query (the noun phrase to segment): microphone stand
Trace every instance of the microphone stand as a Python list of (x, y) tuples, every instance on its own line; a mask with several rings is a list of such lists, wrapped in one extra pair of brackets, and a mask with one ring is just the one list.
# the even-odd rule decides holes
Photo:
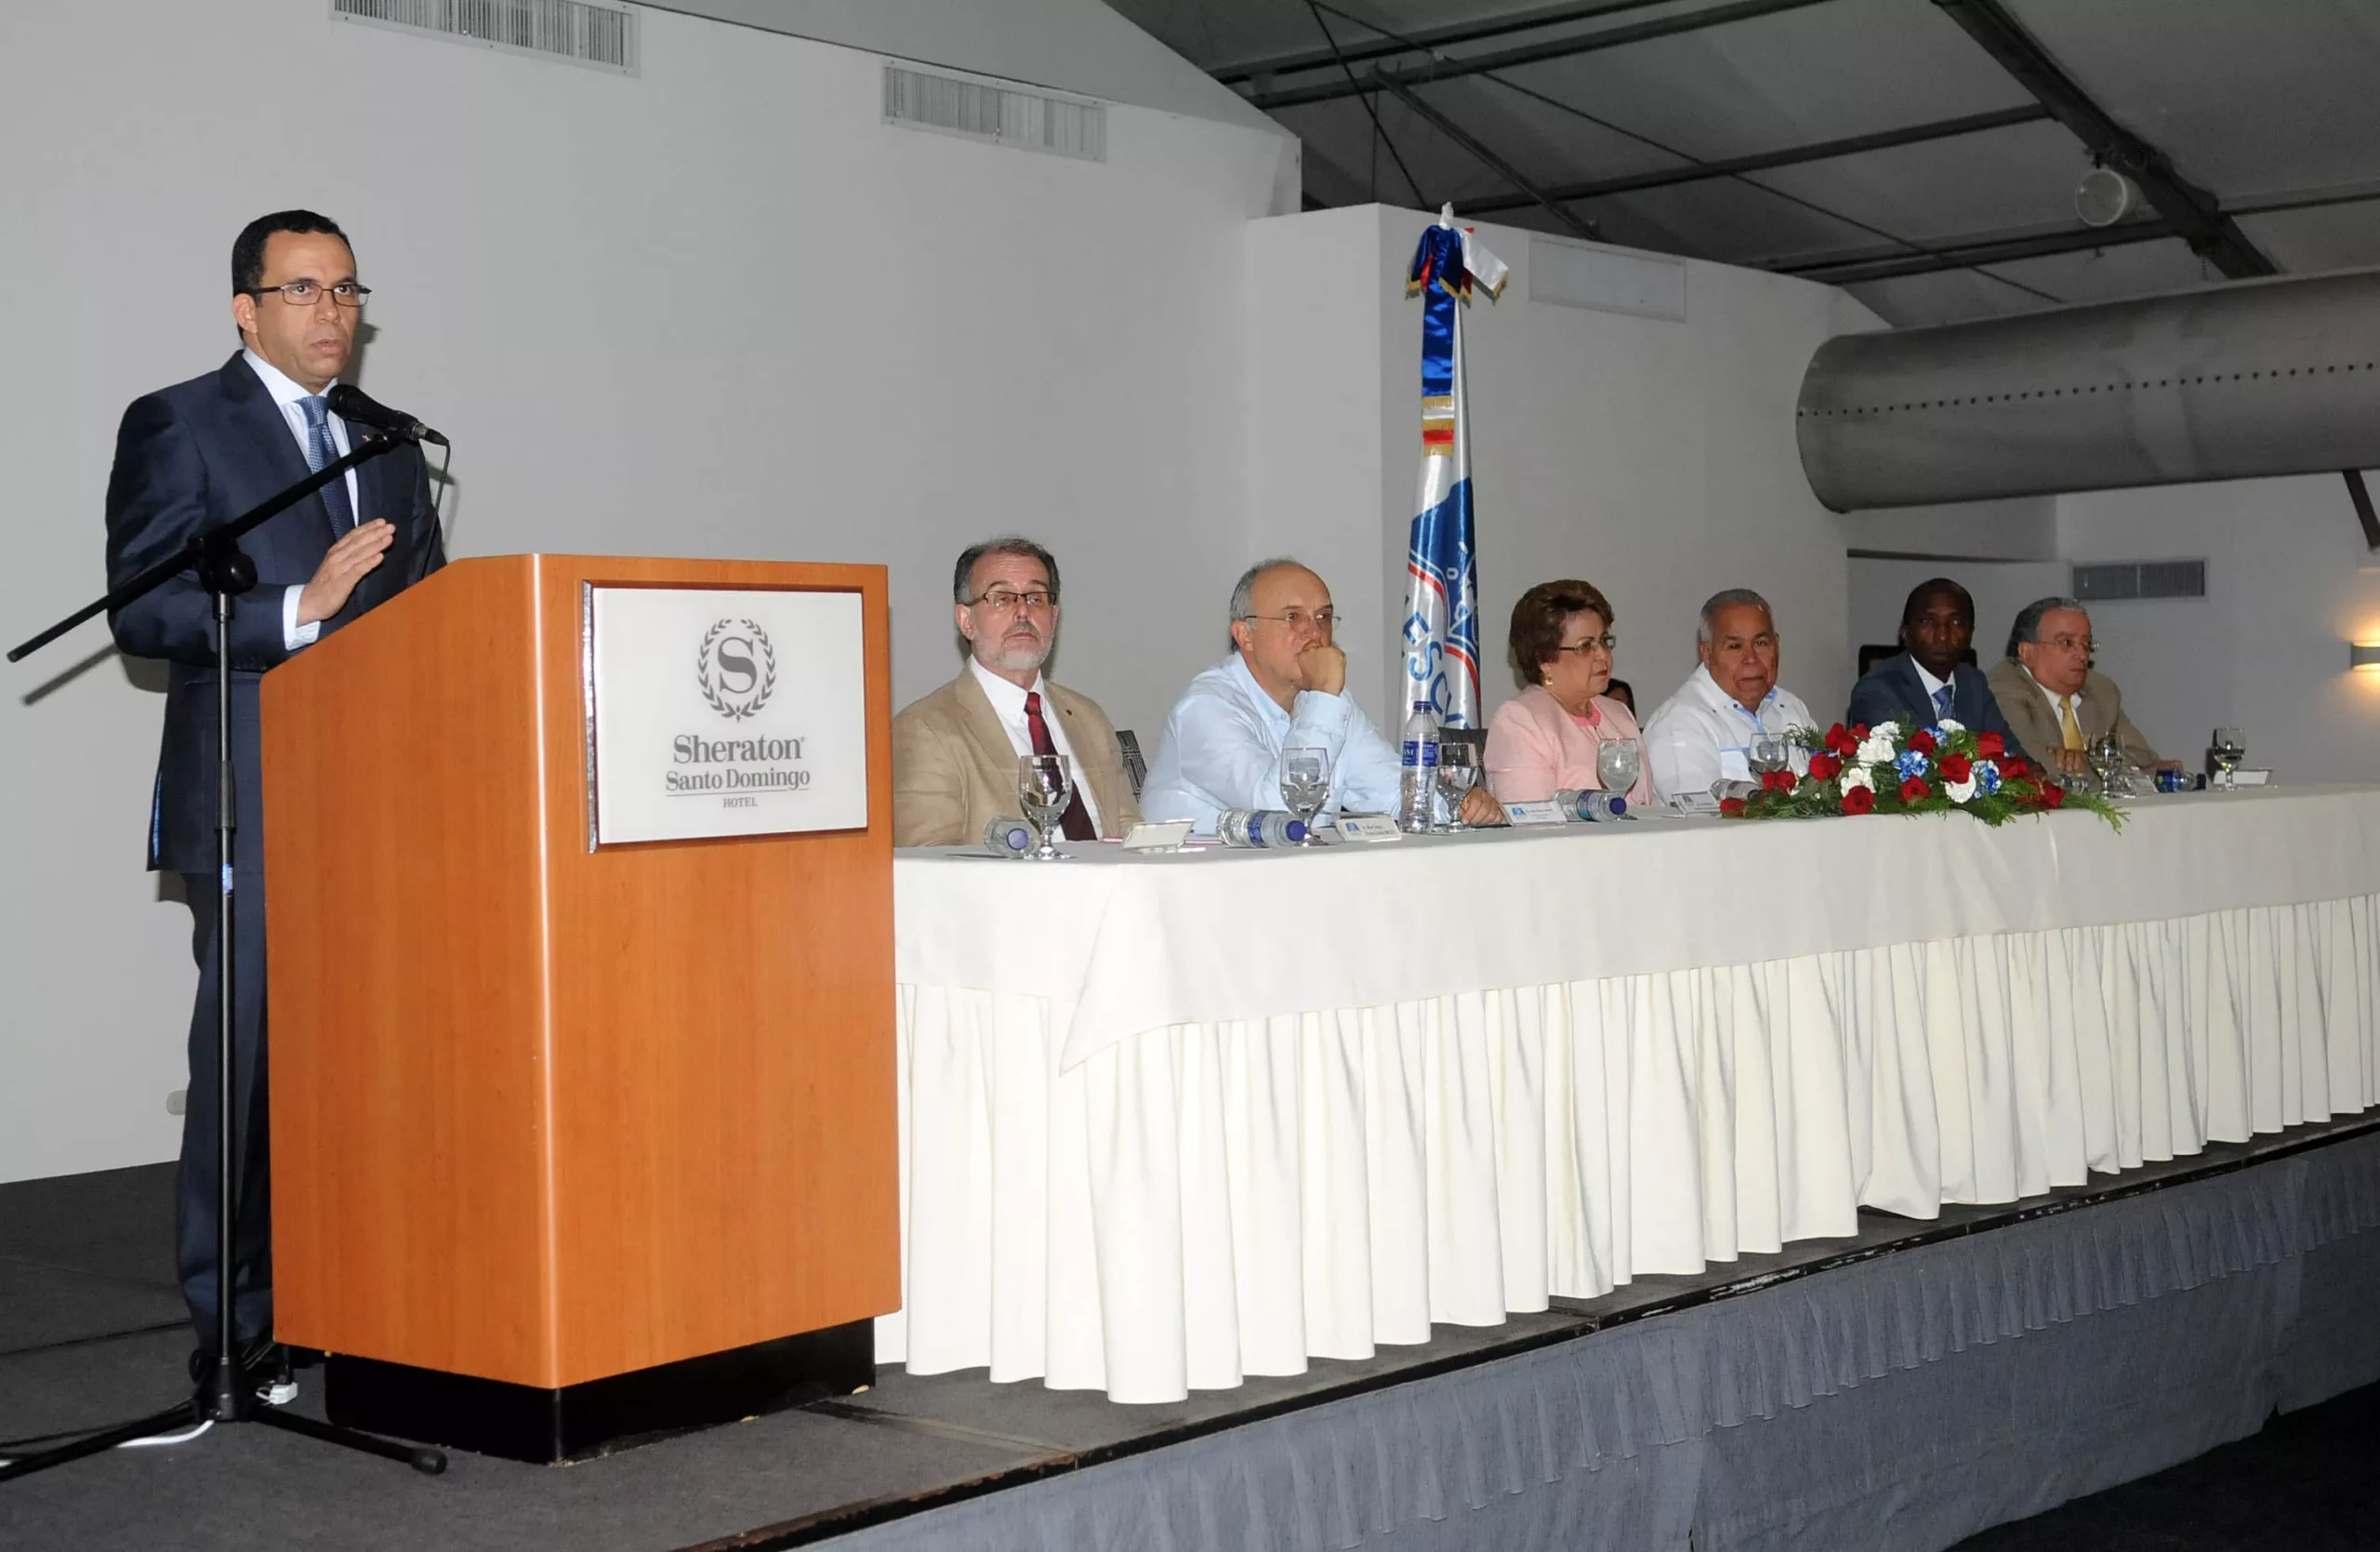
[(115, 610), (192, 569), (213, 599), (218, 752), (216, 772), (218, 889), (215, 902), (218, 988), (218, 1169), (217, 1360), (211, 1378), (189, 1399), (163, 1412), (0, 1466), (2, 1482), (195, 1424), (258, 1424), (410, 1465), (426, 1475), (443, 1474), (447, 1462), (443, 1452), (389, 1440), (259, 1403), (240, 1370), (234, 1336), (236, 1215), (234, 1039), (236, 974), (233, 900), (235, 815), (229, 634), (236, 597), (256, 586), (255, 562), (237, 545), (243, 536), (361, 465), (412, 439), (391, 435), (363, 438), (350, 452), (237, 517), (194, 535), (178, 551), (7, 653), (8, 662), (19, 661), (99, 613)]

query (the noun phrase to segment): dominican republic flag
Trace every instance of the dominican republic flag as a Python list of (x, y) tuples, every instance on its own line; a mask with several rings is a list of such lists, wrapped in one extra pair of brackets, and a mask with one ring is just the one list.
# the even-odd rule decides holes
[(1471, 230), (1456, 228), (1449, 205), (1420, 241), (1408, 272), (1407, 294), (1424, 297), (1421, 362), (1421, 455), (1417, 510), (1409, 537), (1408, 612), (1403, 630), (1408, 683), (1398, 717), (1417, 700), (1430, 699), (1447, 726), (1470, 729), (1481, 726), (1473, 508), (1462, 366), (1461, 312), (1476, 286), (1494, 300), (1506, 282), (1507, 267), (1476, 242)]

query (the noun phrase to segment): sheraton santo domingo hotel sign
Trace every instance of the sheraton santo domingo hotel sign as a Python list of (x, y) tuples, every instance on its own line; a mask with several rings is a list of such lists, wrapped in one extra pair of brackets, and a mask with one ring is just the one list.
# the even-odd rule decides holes
[(591, 838), (595, 844), (778, 834), (865, 828), (868, 821), (861, 596), (856, 592), (589, 586), (587, 591), (587, 656)]

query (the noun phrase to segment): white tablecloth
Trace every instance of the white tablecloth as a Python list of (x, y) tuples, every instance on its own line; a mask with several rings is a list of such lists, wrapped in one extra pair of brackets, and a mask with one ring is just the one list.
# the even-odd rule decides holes
[(1286, 854), (1098, 855), (1056, 867), (911, 852), (896, 858), (906, 1308), (879, 1323), (879, 1360), (1157, 1400), (1427, 1338), (1434, 1320), (1474, 1325), (1802, 1238), (1851, 1234), (1859, 1204), (1932, 1217), (1943, 1201), (1996, 1202), (2373, 1104), (2380, 1085), (2380, 789), (2339, 789), (2160, 798), (2135, 804), (2122, 836), (2077, 813), (1990, 829), (1957, 816), (1739, 824), (1668, 818)]

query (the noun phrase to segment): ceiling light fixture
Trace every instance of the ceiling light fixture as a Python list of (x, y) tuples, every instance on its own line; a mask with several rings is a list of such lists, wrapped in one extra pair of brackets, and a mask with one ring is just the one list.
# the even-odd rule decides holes
[(2380, 643), (2351, 643), (2350, 666), (2352, 670), (2380, 670)]
[(2095, 229), (2111, 226), (2123, 218), (2133, 207), (2135, 195), (2133, 185), (2121, 172), (2096, 164), (2080, 180), (2074, 197), (2075, 213), (2084, 225)]

